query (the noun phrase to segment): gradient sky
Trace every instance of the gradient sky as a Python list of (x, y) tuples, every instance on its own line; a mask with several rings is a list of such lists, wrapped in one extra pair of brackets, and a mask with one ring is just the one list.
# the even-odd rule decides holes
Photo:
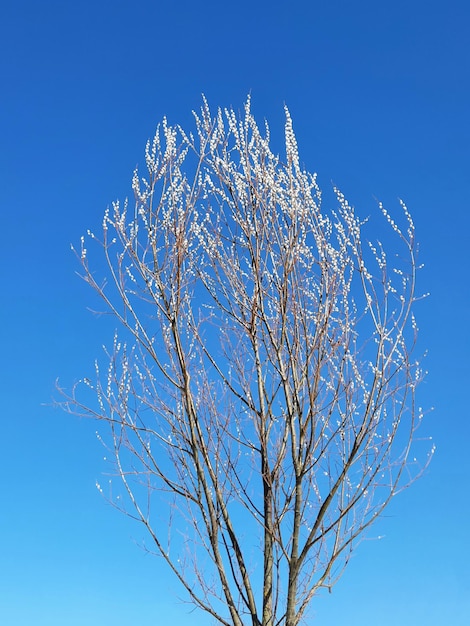
[(310, 624), (361, 626), (466, 626), (470, 621), (469, 537), (469, 332), (470, 6), (466, 0), (316, 1), (239, 0), (231, 3), (208, 1), (11, 1), (2, 3), (0, 22), (0, 71), (1, 343), (3, 350), (1, 383), (0, 526), (0, 623), (9, 626), (145, 626), (171, 623), (205, 626), (213, 622), (178, 599), (179, 588), (162, 564), (139, 549), (144, 530), (109, 507), (94, 487), (107, 468), (95, 431), (102, 426), (64, 414), (50, 405), (57, 376), (65, 387), (90, 372), (103, 343), (110, 342), (109, 324), (86, 311), (93, 295), (74, 273), (79, 269), (69, 247), (89, 228), (98, 228), (106, 205), (129, 194), (133, 168), (143, 161), (143, 147), (163, 115), (190, 128), (202, 91), (213, 105), (241, 107), (249, 91), (258, 120), (268, 118), (274, 137), (282, 137), (284, 102), (290, 108), (304, 166), (319, 173), (319, 185), (328, 190), (333, 180), (363, 217), (375, 213), (377, 197), (392, 211), (400, 209), (396, 198), (403, 198), (414, 216), (421, 247), (421, 290), (433, 294), (416, 309), (429, 374), (419, 393), (422, 406), (436, 408), (428, 416), (421, 436), (433, 435), (438, 450), (426, 476), (396, 499), (369, 536), (386, 535), (381, 541), (363, 541), (338, 586), (313, 602)]

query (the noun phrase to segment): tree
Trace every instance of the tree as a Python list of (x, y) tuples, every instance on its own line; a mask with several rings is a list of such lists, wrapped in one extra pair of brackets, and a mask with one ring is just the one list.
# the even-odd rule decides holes
[(66, 407), (108, 423), (115, 468), (126, 490), (127, 504), (114, 503), (145, 526), (152, 540), (152, 549), (166, 561), (195, 604), (226, 626), (297, 626), (318, 589), (331, 587), (342, 572), (357, 541), (395, 495), (421, 473), (433, 451), (420, 464), (409, 461), (412, 443), (423, 413), (415, 405), (415, 392), (423, 374), (413, 354), (418, 330), (412, 312), (417, 267), (414, 225), (403, 203), (404, 229), (379, 205), (397, 245), (399, 265), (391, 268), (383, 245), (363, 242), (364, 223), (337, 188), (334, 211), (324, 212), (315, 176), (301, 169), (291, 118), (286, 108), (285, 163), (271, 151), (268, 125), (260, 131), (247, 100), (243, 116), (227, 109), (212, 116), (206, 101), (195, 118), (195, 135), (163, 122), (145, 151), (148, 178), (133, 177), (135, 208), (115, 202), (104, 214), (102, 238), (88, 233), (105, 255), (108, 280), (101, 282), (89, 265), (84, 239), (78, 254), (85, 278), (121, 324), (124, 341), (116, 335), (105, 376), (96, 365), (96, 382), (84, 381), (96, 399), (85, 402), (75, 388)]

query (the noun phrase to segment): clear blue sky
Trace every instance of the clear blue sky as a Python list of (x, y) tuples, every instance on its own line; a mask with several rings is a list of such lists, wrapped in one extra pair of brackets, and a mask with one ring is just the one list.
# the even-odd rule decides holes
[(0, 24), (0, 73), (1, 341), (2, 345), (0, 491), (0, 623), (9, 626), (143, 626), (168, 623), (204, 626), (212, 622), (178, 601), (178, 588), (164, 567), (137, 547), (144, 531), (106, 505), (93, 485), (106, 469), (102, 449), (95, 436), (96, 424), (65, 415), (49, 406), (56, 376), (66, 386), (90, 371), (103, 343), (109, 341), (109, 327), (86, 310), (92, 295), (74, 274), (78, 268), (69, 247), (89, 228), (98, 227), (107, 204), (130, 193), (131, 172), (142, 159), (144, 144), (163, 115), (188, 127), (203, 91), (213, 105), (241, 107), (248, 92), (252, 93), (254, 113), (269, 120), (274, 135), (282, 130), (284, 101), (290, 108), (304, 164), (319, 174), (320, 184), (327, 189), (333, 181), (365, 217), (376, 210), (375, 197), (382, 199), (390, 210), (398, 209), (397, 196), (405, 200), (415, 219), (423, 263), (420, 288), (433, 294), (417, 308), (422, 346), (427, 346), (429, 375), (421, 390), (421, 403), (436, 410), (429, 415), (422, 435), (432, 433), (438, 450), (427, 476), (397, 499), (372, 534), (386, 535), (383, 540), (363, 542), (334, 592), (313, 603), (311, 624), (361, 626), (465, 626), (470, 623), (469, 525), (470, 513), (469, 338), (470, 6), (466, 0), (316, 1), (239, 0), (234, 2), (132, 0), (61, 2), (16, 0), (2, 4)]

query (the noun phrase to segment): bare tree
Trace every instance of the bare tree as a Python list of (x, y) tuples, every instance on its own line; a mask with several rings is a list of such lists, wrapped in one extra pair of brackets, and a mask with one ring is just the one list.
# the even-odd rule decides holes
[(88, 233), (105, 255), (107, 279), (103, 283), (90, 268), (83, 238), (80, 256), (84, 277), (119, 321), (125, 336), (122, 342), (116, 335), (106, 374), (85, 381), (96, 399), (86, 403), (75, 388), (67, 407), (107, 422), (116, 469), (127, 493), (127, 505), (115, 504), (144, 524), (152, 540), (152, 549), (166, 561), (195, 604), (226, 626), (297, 626), (316, 592), (335, 583), (362, 533), (380, 515), (392, 497), (421, 473), (433, 451), (420, 464), (410, 462), (410, 448), (423, 414), (415, 405), (415, 390), (423, 375), (413, 355), (417, 329), (411, 309), (415, 298), (415, 239), (412, 218), (402, 203), (404, 229), (380, 206), (396, 245), (398, 266), (391, 268), (383, 246), (363, 241), (363, 224), (337, 188), (334, 211), (324, 212), (315, 176), (301, 169), (291, 118), (286, 108), (285, 163), (271, 151), (269, 127), (258, 128), (247, 101), (243, 115), (220, 109), (213, 118), (206, 102), (195, 116), (196, 132), (190, 135), (164, 121), (146, 148), (147, 179), (134, 174), (135, 208), (115, 203), (104, 215), (102, 238)]

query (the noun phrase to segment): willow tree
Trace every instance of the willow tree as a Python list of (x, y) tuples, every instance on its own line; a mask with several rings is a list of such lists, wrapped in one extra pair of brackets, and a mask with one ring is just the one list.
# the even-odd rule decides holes
[(67, 406), (107, 423), (116, 472), (123, 484), (126, 497), (115, 504), (146, 526), (153, 550), (164, 559), (196, 605), (226, 626), (297, 626), (316, 592), (335, 583), (362, 533), (375, 521), (396, 493), (413, 481), (427, 463), (411, 464), (410, 449), (422, 416), (415, 404), (415, 390), (423, 375), (413, 354), (417, 329), (412, 312), (416, 269), (414, 224), (404, 204), (396, 221), (381, 205), (394, 255), (393, 268), (381, 243), (371, 244), (363, 238), (364, 224), (337, 188), (332, 210), (324, 211), (316, 178), (301, 167), (291, 118), (286, 108), (285, 155), (282, 159), (271, 151), (268, 126), (259, 129), (247, 101), (243, 115), (227, 109), (212, 116), (206, 101), (195, 118), (194, 135), (164, 120), (145, 150), (146, 177), (133, 176), (134, 205), (115, 203), (105, 212), (101, 236), (87, 233), (106, 259), (106, 279), (102, 281), (91, 268), (84, 238), (79, 256), (85, 278), (119, 322), (120, 330), (107, 354), (110, 360), (103, 375), (96, 365), (96, 381), (84, 380), (95, 400), (85, 400), (76, 387)]

